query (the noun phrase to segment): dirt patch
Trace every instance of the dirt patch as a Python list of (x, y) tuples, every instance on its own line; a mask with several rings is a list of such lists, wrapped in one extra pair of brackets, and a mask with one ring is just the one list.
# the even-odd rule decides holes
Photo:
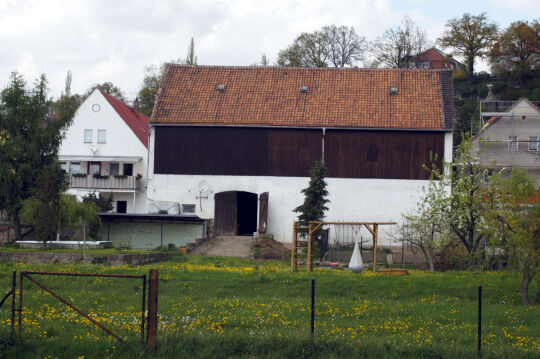
[(271, 238), (265, 237), (260, 237), (254, 239), (252, 246), (253, 248), (255, 259), (280, 260), (290, 258), (290, 250), (285, 247), (282, 243), (278, 242)]

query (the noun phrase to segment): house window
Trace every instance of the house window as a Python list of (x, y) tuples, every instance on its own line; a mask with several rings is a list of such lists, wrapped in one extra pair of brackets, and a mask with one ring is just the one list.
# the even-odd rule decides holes
[(196, 208), (195, 204), (182, 204), (182, 214), (195, 214)]
[(117, 163), (110, 163), (109, 168), (109, 175), (114, 176), (119, 174), (119, 164)]
[(132, 176), (133, 174), (133, 164), (129, 163), (125, 163), (124, 165), (123, 163), (123, 174), (128, 176)]
[(99, 162), (89, 162), (88, 167), (88, 174), (92, 175), (97, 174), (101, 174), (101, 163)]
[(97, 142), (100, 143), (106, 143), (106, 130), (104, 129), (98, 129), (98, 133)]
[(116, 206), (116, 212), (119, 213), (126, 213), (127, 211), (127, 201), (117, 201)]
[(529, 137), (528, 150), (531, 151), (538, 151), (538, 136), (531, 136)]
[(379, 153), (378, 148), (373, 146), (369, 146), (367, 149), (366, 161), (369, 162), (378, 162)]
[(62, 162), (60, 163), (61, 169), (61, 170), (64, 174), (65, 172), (66, 174), (67, 168), (66, 162)]
[(70, 167), (71, 173), (73, 174), (77, 174), (81, 173), (81, 167), (79, 162), (71, 162)]
[(508, 149), (508, 151), (518, 151), (518, 137), (516, 136), (509, 136)]
[(91, 129), (85, 129), (84, 132), (84, 143), (91, 143), (92, 141), (93, 134), (93, 130)]

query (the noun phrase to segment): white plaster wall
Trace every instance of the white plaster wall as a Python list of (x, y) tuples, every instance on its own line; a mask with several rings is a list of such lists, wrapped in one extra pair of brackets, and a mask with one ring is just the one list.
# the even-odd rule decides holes
[[(146, 200), (145, 191), (147, 179), (148, 150), (107, 100), (99, 91), (95, 90), (81, 105), (78, 109), (71, 125), (67, 130), (59, 150), (59, 156), (110, 156), (114, 157), (121, 156), (135, 156), (143, 158), (134, 164), (133, 172), (134, 176), (139, 173), (143, 175), (142, 179), (138, 181), (140, 187), (136, 201), (136, 213), (146, 213)], [(97, 150), (94, 155), (90, 149), (90, 143), (84, 143), (84, 129), (93, 129), (93, 142), (97, 144)], [(106, 129), (106, 143), (97, 143), (97, 135), (98, 129)], [(129, 193), (128, 212), (132, 211), (133, 196)], [(100, 105), (100, 111), (95, 112), (91, 109), (94, 104)], [(125, 194), (118, 193), (120, 200), (124, 200)], [(81, 171), (86, 172), (86, 167), (81, 166)]]
[[(182, 204), (196, 204), (197, 215), (203, 218), (214, 218), (214, 195), (219, 192), (228, 191), (245, 191), (259, 194), (269, 191), (268, 230), (278, 241), (291, 242), (292, 225), (297, 215), (291, 211), (303, 202), (304, 197), (300, 190), (308, 186), (309, 178), (305, 177), (229, 176), (160, 175), (154, 175), (148, 193), (148, 201), (170, 201)], [(420, 180), (353, 179), (327, 178), (330, 204), (326, 216), (326, 221), (358, 221), (401, 222), (401, 215), (411, 210), (418, 201), (422, 186), (427, 186), (428, 181)], [(202, 196), (208, 196), (208, 199), (202, 199), (202, 210), (200, 204), (198, 187), (203, 180), (208, 184), (209, 190)], [(388, 231), (395, 226), (381, 226), (380, 231), (381, 244), (388, 243), (389, 237)]]

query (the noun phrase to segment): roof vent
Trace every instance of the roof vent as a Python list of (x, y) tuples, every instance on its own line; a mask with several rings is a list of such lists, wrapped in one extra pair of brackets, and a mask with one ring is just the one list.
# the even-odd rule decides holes
[(218, 84), (217, 89), (218, 91), (223, 92), (225, 91), (225, 85), (223, 84)]
[(307, 93), (308, 91), (308, 86), (301, 86), (301, 92), (303, 93)]
[(393, 87), (391, 88), (390, 89), (390, 94), (398, 94), (398, 89)]

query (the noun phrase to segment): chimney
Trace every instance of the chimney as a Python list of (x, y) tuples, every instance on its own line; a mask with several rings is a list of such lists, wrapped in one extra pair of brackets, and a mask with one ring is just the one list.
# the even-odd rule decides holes
[(138, 116), (139, 110), (139, 103), (138, 98), (136, 98), (133, 103), (133, 109), (136, 115), (137, 114)]

